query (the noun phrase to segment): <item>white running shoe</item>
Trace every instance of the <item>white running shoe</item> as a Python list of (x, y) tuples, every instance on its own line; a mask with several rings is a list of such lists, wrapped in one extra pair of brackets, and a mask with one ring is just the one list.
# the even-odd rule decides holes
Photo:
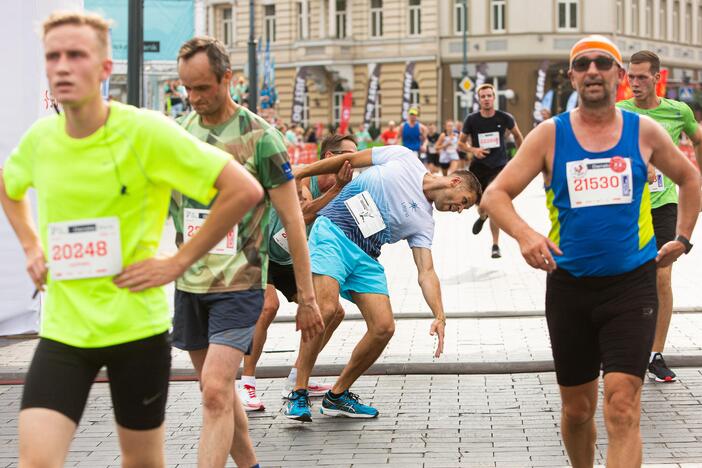
[[(324, 384), (311, 379), (310, 379), (308, 383), (308, 393), (309, 397), (320, 397), (325, 395), (327, 391), (331, 390), (333, 385), (329, 384)], [(287, 399), (289, 395), (294, 389), (295, 384), (291, 383), (289, 379), (286, 379), (281, 395), (283, 399)]]
[(246, 412), (255, 411), (261, 411), (265, 410), (265, 406), (256, 394), (256, 388), (252, 386), (248, 385), (241, 385), (238, 389), (241, 400), (244, 408)]

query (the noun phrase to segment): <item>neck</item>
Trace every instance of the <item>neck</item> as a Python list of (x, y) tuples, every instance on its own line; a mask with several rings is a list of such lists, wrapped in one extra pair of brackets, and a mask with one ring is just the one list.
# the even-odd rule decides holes
[(425, 196), (432, 204), (435, 200), (437, 192), (442, 189), (448, 188), (450, 185), (450, 181), (448, 177), (437, 176), (432, 174), (427, 173), (423, 178), (422, 189)]
[(599, 125), (606, 125), (611, 123), (617, 119), (617, 109), (613, 104), (608, 106), (589, 108), (582, 105), (577, 108), (574, 112), (578, 118), (588, 125), (598, 126)]
[(64, 106), (64, 111), (66, 120), (66, 124), (65, 128), (68, 135), (73, 138), (84, 138), (89, 136), (99, 129), (106, 122), (109, 112), (109, 106), (98, 93), (97, 97), (79, 106)]
[(223, 123), (227, 121), (235, 114), (239, 107), (232, 99), (229, 95), (226, 100), (224, 105), (214, 113), (206, 115), (201, 115), (202, 123), (209, 126), (215, 126)]
[(656, 107), (660, 104), (660, 100), (655, 93), (652, 93), (647, 97), (639, 100), (639, 99), (634, 98), (635, 106), (642, 109), (652, 109)]
[(486, 117), (492, 117), (495, 113), (495, 109), (493, 108), (487, 109), (489, 110), (481, 109), (480, 112), (481, 116)]

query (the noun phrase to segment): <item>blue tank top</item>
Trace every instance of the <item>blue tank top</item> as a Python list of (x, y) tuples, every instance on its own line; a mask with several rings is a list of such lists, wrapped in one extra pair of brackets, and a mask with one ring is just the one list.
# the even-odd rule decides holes
[(402, 136), (402, 144), (407, 148), (413, 151), (419, 151), (421, 146), (420, 133), (420, 125), (417, 121), (414, 127), (410, 126), (408, 122), (403, 123)]
[[(619, 142), (609, 150), (595, 153), (589, 152), (582, 148), (576, 139), (570, 121), (570, 111), (554, 117), (556, 132), (552, 182), (550, 186), (545, 187), (548, 208), (552, 226), (548, 237), (563, 251), (563, 256), (554, 256), (557, 266), (577, 277), (617, 275), (631, 271), (656, 257), (657, 252), (652, 223), (650, 196), (647, 180), (647, 169), (640, 153), (639, 142), (639, 115), (623, 110), (623, 126)], [(601, 197), (602, 191), (592, 191), (606, 187), (612, 193), (618, 190), (620, 197), (617, 202), (593, 206), (583, 201), (583, 192), (587, 192), (587, 197)], [(568, 176), (572, 180), (569, 188)], [(571, 203), (571, 193), (574, 199)]]

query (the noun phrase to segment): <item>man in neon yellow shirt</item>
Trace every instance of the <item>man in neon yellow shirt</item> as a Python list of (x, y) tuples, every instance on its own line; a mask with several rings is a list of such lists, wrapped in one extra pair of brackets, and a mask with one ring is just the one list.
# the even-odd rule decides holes
[[(107, 367), (124, 466), (163, 466), (163, 425), (170, 367), (170, 347), (167, 334), (171, 321), (163, 285), (174, 280), (207, 251), (263, 196), (259, 184), (225, 153), (194, 138), (157, 113), (101, 100), (100, 85), (112, 72), (108, 41), (108, 23), (99, 16), (76, 13), (55, 13), (43, 23), (46, 74), (52, 94), (63, 107), (64, 114), (39, 120), (24, 136), (5, 164), (0, 184), (0, 201), (26, 254), (28, 272), (38, 289), (48, 288), (39, 342), (26, 379), (19, 419), (20, 464), (30, 466), (62, 466), (83, 411), (90, 388), (100, 368)], [(172, 258), (154, 259), (167, 212), (171, 190), (175, 188), (206, 204), (218, 195), (207, 222), (202, 225), (199, 233)], [(39, 230), (35, 228), (25, 192), (32, 186), (38, 194)]]
[[(656, 96), (656, 85), (660, 78), (660, 58), (653, 52), (644, 50), (635, 53), (631, 56), (628, 74), (634, 97), (616, 104), (620, 108), (651, 117), (667, 131), (676, 147), (683, 132), (694, 142), (697, 162), (702, 162), (702, 131), (698, 125), (689, 106), (682, 102)], [(649, 362), (648, 377), (657, 382), (672, 382), (676, 380), (676, 374), (668, 368), (662, 355), (673, 310), (673, 294), (671, 282), (672, 265), (657, 269), (657, 287), (659, 303), (656, 331)], [(649, 165), (649, 185), (651, 200), (651, 212), (658, 250), (666, 243), (675, 239), (678, 197), (675, 184), (654, 167)]]

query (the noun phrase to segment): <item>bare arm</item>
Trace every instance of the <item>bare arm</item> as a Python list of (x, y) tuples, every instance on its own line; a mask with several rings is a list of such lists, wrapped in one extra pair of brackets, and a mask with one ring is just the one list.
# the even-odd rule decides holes
[(702, 128), (698, 125), (696, 130), (693, 134), (688, 136), (693, 144), (695, 153), (695, 157), (699, 168), (702, 172)]
[(436, 150), (440, 150), (444, 148), (445, 133), (441, 133), (435, 145)]
[(323, 331), (324, 327), (320, 311), (317, 305), (315, 293), (312, 282), (310, 261), (304, 221), (298, 200), (294, 181), (289, 181), (269, 191), (269, 195), (274, 208), (278, 214), (287, 234), (290, 253), (292, 259), (297, 289), (298, 310), (297, 315), (297, 330), (301, 330), (303, 341), (307, 341)]
[(339, 194), (345, 185), (352, 180), (353, 172), (350, 162), (345, 162), (337, 174), (335, 183), (332, 187), (319, 197), (315, 199), (311, 199), (311, 194), (307, 187), (306, 199), (302, 201), (302, 210), (305, 224), (312, 224), (316, 219), (317, 213)]
[(344, 154), (329, 158), (324, 159), (304, 167), (298, 167), (294, 170), (296, 178), (300, 179), (317, 175), (338, 173), (345, 161), (349, 161), (353, 169), (354, 168), (367, 167), (372, 165), (372, 149), (367, 149), (354, 153)]
[(446, 318), (442, 301), (440, 283), (434, 267), (431, 249), (412, 247), (413, 258), (417, 268), (418, 274), (418, 282), (422, 291), (425, 300), (432, 312), (435, 318), (430, 329), (430, 335), (438, 334), (438, 344), (435, 353), (435, 357), (439, 357), (443, 351)]
[(465, 133), (461, 132), (459, 138), (458, 145), (459, 149), (460, 149), (469, 155), (469, 163), (473, 156), (479, 158), (477, 159), (482, 159), (488, 155), (485, 150), (479, 147), (473, 147), (469, 141), (470, 135)]
[(12, 200), (7, 194), (5, 188), (2, 169), (0, 167), (0, 202), (7, 217), (18, 239), (26, 257), (26, 269), (33, 283), (38, 290), (42, 290), (46, 281), (47, 269), (45, 256), (32, 215), (30, 204), (26, 197), (19, 200)]
[(523, 142), (523, 136), (518, 126), (515, 121), (515, 123), (514, 127), (510, 130), (510, 132), (513, 136), (515, 140), (516, 148), (520, 148)]

